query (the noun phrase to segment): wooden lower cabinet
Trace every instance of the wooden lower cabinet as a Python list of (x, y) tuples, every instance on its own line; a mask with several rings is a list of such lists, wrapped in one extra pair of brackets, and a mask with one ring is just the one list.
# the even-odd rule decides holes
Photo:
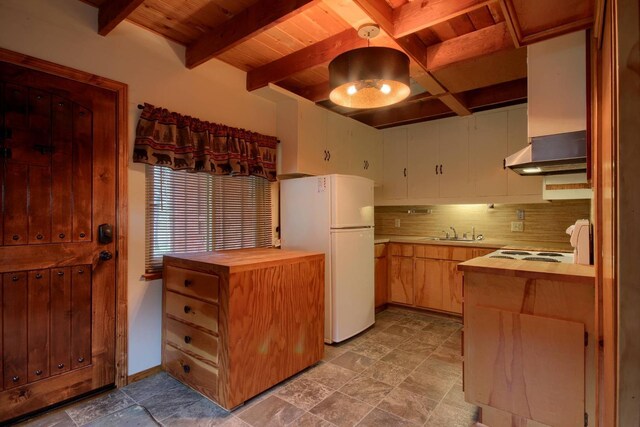
[(493, 427), (509, 427), (514, 425), (532, 427), (571, 427), (587, 425), (596, 425), (596, 356), (597, 337), (594, 312), (595, 296), (594, 277), (578, 276), (555, 278), (549, 270), (543, 270), (539, 277), (528, 271), (525, 277), (517, 277), (522, 271), (493, 269), (485, 274), (471, 263), (460, 265), (464, 272), (464, 386), (465, 400), (482, 408), (482, 422)]
[(163, 343), (162, 366), (171, 375), (227, 409), (232, 409), (254, 396), (317, 362), (322, 358), (324, 349), (324, 254), (270, 249), (241, 249), (236, 250), (165, 256), (163, 276)]
[(375, 260), (375, 308), (381, 307), (388, 303), (388, 269), (387, 244), (374, 244)]
[(463, 274), (457, 270), (457, 266), (460, 262), (492, 252), (494, 249), (475, 248), (451, 246), (395, 244), (391, 244), (390, 271), (389, 278), (390, 302), (408, 305), (456, 314), (462, 314), (462, 290)]
[(414, 282), (413, 258), (397, 256), (391, 256), (389, 267), (389, 296), (390, 302), (412, 305), (414, 304)]

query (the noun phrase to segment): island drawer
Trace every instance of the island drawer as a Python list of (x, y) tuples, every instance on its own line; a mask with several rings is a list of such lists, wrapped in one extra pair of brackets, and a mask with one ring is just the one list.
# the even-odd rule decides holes
[(202, 301), (172, 292), (166, 292), (165, 309), (166, 314), (175, 318), (181, 321), (196, 325), (212, 333), (218, 334), (218, 306), (213, 304), (206, 303)]
[(211, 365), (187, 354), (166, 343), (164, 346), (164, 360), (163, 365), (167, 372), (180, 381), (190, 386), (201, 393), (209, 397), (218, 398), (218, 369)]
[(176, 320), (167, 317), (165, 320), (165, 338), (166, 342), (175, 347), (185, 351), (193, 353), (217, 365), (218, 363), (218, 337), (209, 334)]
[(171, 266), (166, 266), (163, 274), (167, 289), (180, 293), (202, 299), (211, 302), (217, 302), (219, 291), (219, 279), (217, 275), (205, 273), (187, 269)]
[(391, 256), (395, 256), (412, 257), (414, 254), (414, 246), (410, 244), (390, 244), (389, 251)]

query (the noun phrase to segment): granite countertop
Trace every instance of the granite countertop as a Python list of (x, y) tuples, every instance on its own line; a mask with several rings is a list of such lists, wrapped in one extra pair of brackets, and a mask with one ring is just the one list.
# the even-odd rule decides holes
[(374, 244), (383, 243), (397, 243), (420, 244), (447, 246), (469, 247), (493, 249), (514, 249), (538, 251), (563, 251), (568, 252), (573, 250), (569, 243), (546, 242), (524, 241), (518, 242), (487, 238), (477, 241), (468, 242), (439, 240), (434, 240), (424, 236), (379, 235), (375, 235), (374, 240)]

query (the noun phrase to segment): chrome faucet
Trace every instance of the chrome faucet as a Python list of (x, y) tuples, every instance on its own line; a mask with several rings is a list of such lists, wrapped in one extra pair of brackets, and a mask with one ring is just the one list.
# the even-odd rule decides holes
[(450, 226), (450, 228), (453, 232), (453, 237), (454, 239), (458, 239), (458, 235), (454, 227), (452, 226)]

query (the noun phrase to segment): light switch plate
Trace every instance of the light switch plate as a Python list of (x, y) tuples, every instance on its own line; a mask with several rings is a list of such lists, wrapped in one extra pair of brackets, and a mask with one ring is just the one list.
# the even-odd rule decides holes
[(511, 232), (523, 232), (524, 230), (524, 222), (520, 221), (515, 221), (517, 222), (511, 222)]
[(520, 222), (521, 221), (525, 219), (525, 213), (524, 209), (517, 209), (516, 214), (517, 214), (517, 218)]
[(401, 224), (401, 220), (398, 218), (396, 218), (395, 221), (394, 226), (395, 224), (395, 228), (400, 228)]

